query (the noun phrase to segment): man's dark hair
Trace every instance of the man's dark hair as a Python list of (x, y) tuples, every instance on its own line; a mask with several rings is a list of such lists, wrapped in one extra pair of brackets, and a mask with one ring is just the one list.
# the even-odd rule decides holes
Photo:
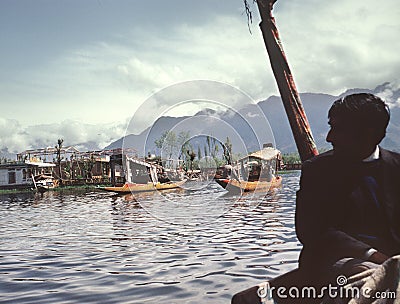
[(334, 102), (328, 113), (328, 118), (339, 118), (349, 123), (363, 127), (370, 127), (377, 128), (377, 131), (385, 131), (390, 119), (390, 115), (389, 108), (382, 99), (372, 94), (366, 93), (358, 93), (349, 95)]

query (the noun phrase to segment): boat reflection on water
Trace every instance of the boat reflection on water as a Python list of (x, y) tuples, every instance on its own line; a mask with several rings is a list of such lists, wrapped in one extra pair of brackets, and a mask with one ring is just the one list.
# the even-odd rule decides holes
[(295, 193), (298, 187), (299, 172), (285, 174), (282, 187), (272, 196), (257, 192), (249, 192), (238, 195), (231, 194), (214, 182), (192, 185), (196, 190), (179, 189), (118, 195), (108, 192), (89, 189), (57, 191), (49, 191), (42, 194), (32, 192), (0, 195), (0, 225), (2, 229), (0, 267), (6, 275), (0, 276), (0, 285), (4, 286), (0, 296), (4, 303), (111, 303), (229, 303), (233, 294), (245, 288), (287, 272), (297, 267), (298, 254), (301, 248), (294, 231)]

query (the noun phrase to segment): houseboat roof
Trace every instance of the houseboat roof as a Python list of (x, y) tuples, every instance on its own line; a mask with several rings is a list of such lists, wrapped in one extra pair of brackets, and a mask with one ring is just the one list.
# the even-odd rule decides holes
[(262, 148), (264, 149), (252, 153), (238, 160), (238, 161), (242, 161), (246, 160), (250, 158), (254, 158), (264, 160), (270, 160), (276, 157), (280, 152), (279, 150), (269, 147), (265, 148)]
[[(17, 154), (18, 155), (29, 155), (27, 154), (36, 155), (49, 155), (56, 154), (57, 152), (57, 148), (53, 147), (45, 147), (47, 148), (34, 149), (26, 150), (22, 152)], [(68, 147), (63, 147), (60, 152), (63, 153), (80, 153), (80, 151), (73, 146), (66, 146)]]
[(0, 168), (12, 169), (21, 168), (26, 168), (29, 166), (36, 166), (41, 168), (48, 167), (55, 167), (56, 165), (52, 163), (38, 162), (30, 161), (26, 161), (24, 162), (18, 162), (10, 163), (0, 164)]
[(22, 168), (26, 168), (29, 166), (25, 163), (21, 162), (16, 162), (18, 163), (6, 163), (0, 164), (0, 169), (13, 169)]
[(144, 166), (147, 167), (152, 167), (152, 165), (146, 162), (136, 159), (129, 157), (127, 157), (127, 161), (128, 160), (138, 165)]

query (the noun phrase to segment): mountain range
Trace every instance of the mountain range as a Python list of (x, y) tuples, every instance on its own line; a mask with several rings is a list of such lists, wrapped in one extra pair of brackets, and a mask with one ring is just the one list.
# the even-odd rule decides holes
[[(234, 147), (245, 147), (249, 151), (258, 150), (261, 139), (261, 145), (266, 141), (274, 142), (263, 119), (259, 119), (260, 109), (267, 119), (273, 133), (276, 147), (284, 153), (291, 153), (297, 151), (287, 117), (280, 97), (272, 96), (255, 104), (245, 104), (236, 113), (229, 110), (220, 112), (210, 109), (204, 109), (193, 116), (171, 117), (160, 117), (151, 127), (138, 134), (130, 134), (117, 140), (109, 145), (104, 149), (127, 147), (136, 149), (140, 155), (156, 151), (155, 140), (161, 137), (162, 133), (168, 130), (190, 130), (190, 136), (209, 133), (212, 129), (212, 134), (222, 142), (228, 135), (233, 143), (233, 152), (243, 152), (244, 149)], [(362, 92), (375, 94), (384, 98), (390, 106), (391, 112), (391, 121), (388, 128), (386, 137), (382, 143), (383, 147), (400, 152), (400, 89), (387, 82), (372, 89), (365, 89), (357, 88), (348, 90), (337, 96), (318, 93), (301, 93), (300, 96), (318, 149), (329, 149), (330, 145), (324, 140), (329, 128), (327, 114), (329, 109), (334, 101), (349, 94)], [(185, 125), (186, 121), (191, 126)], [(225, 129), (226, 124), (230, 127)]]

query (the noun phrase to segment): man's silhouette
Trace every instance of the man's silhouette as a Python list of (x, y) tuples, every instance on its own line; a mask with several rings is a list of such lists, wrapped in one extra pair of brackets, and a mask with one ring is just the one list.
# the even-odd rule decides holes
[[(383, 149), (379, 145), (385, 136), (390, 117), (388, 106), (379, 98), (371, 94), (362, 93), (349, 95), (334, 102), (328, 113), (330, 129), (326, 140), (332, 144), (333, 149), (304, 162), (296, 202), (296, 231), (298, 238), (303, 245), (299, 260), (299, 269), (270, 281), (269, 285), (275, 288), (284, 287), (288, 289), (295, 286), (300, 289), (305, 286), (313, 286), (317, 289), (336, 283), (336, 277), (340, 274), (348, 277), (364, 270), (376, 267), (386, 261), (389, 257), (400, 254), (400, 154)], [(236, 295), (233, 299), (232, 303), (255, 303), (257, 286)], [(312, 299), (292, 298), (282, 299), (273, 297), (279, 303), (319, 303), (323, 299)]]

